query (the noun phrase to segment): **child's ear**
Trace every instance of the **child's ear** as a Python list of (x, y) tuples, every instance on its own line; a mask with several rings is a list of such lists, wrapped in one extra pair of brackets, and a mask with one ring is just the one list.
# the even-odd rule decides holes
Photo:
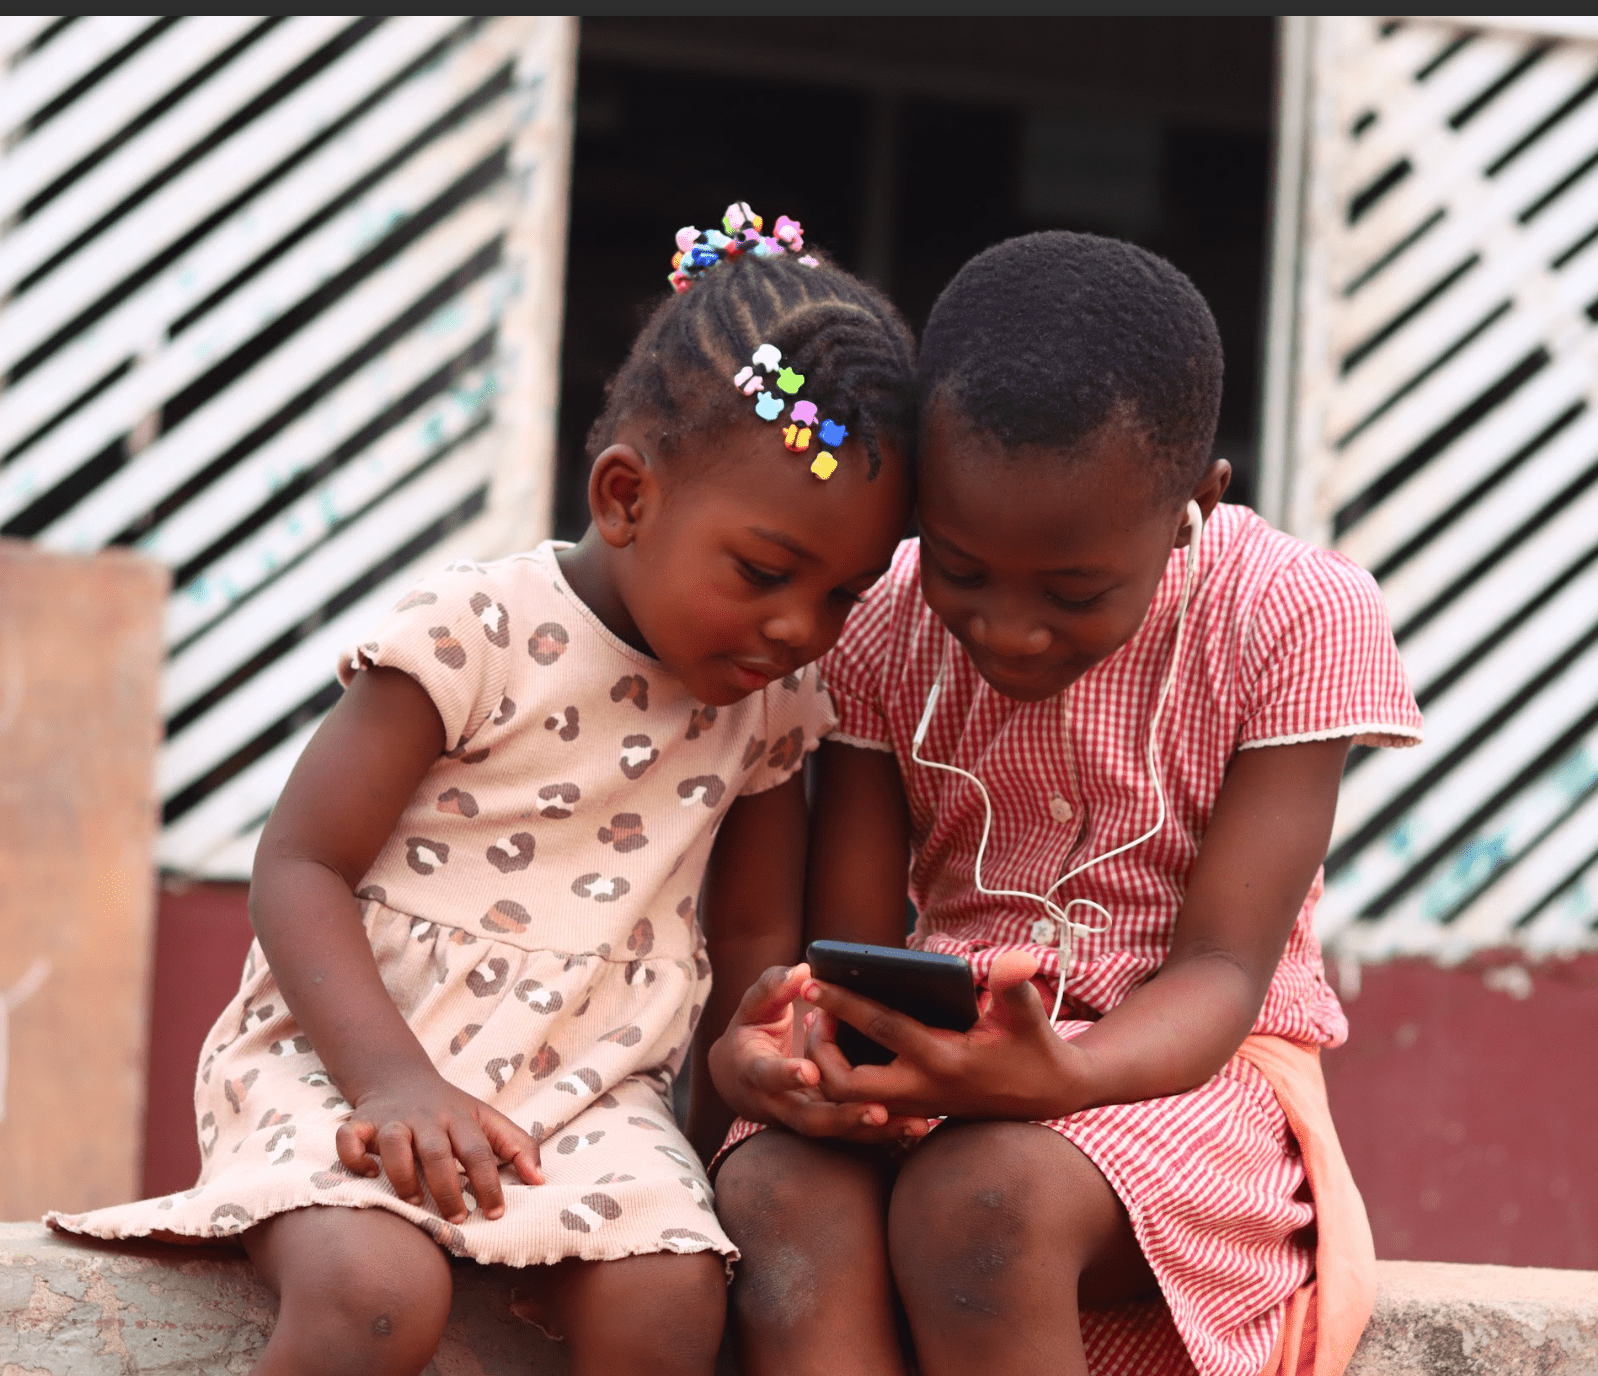
[(1229, 486), (1232, 471), (1230, 463), (1224, 459), (1216, 459), (1211, 462), (1192, 492), (1191, 499), (1199, 504), (1203, 516), (1206, 522)]
[(646, 461), (636, 448), (625, 444), (613, 444), (605, 449), (595, 460), (589, 479), (589, 500), (591, 517), (602, 538), (612, 547), (621, 548), (632, 543), (644, 508), (646, 492), (657, 485)]

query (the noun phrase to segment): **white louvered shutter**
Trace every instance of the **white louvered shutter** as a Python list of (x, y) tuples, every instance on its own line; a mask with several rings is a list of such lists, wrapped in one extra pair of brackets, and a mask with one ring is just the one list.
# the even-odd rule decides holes
[(576, 30), (568, 18), (222, 17), (0, 18), (0, 532), (68, 552), (127, 543), (173, 569), (158, 780), (165, 820), (157, 854), (163, 867), (195, 876), (246, 878), (260, 827), (301, 748), (337, 694), (332, 665), (339, 646), (382, 615), (418, 573), (463, 555), (488, 558), (539, 540), (549, 526)]
[(1319, 926), (1334, 952), (1361, 961), (1414, 953), (1452, 961), (1480, 949), (1516, 944), (1534, 955), (1593, 946), (1598, 907), (1598, 22), (1588, 20), (1339, 18), (1288, 21), (1285, 80), (1302, 120), (1284, 108), (1272, 391), (1263, 466), (1267, 513), (1297, 535), (1341, 550), (1378, 575), (1426, 721), (1426, 743), (1416, 750), (1359, 752), (1343, 785)]

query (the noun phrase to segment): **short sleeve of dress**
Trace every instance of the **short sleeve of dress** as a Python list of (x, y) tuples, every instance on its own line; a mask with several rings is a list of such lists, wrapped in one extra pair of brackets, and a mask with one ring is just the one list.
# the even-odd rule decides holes
[(763, 735), (752, 738), (748, 750), (763, 757), (745, 776), (740, 793), (746, 795), (767, 791), (787, 781), (801, 766), (804, 759), (837, 722), (831, 698), (818, 673), (814, 663), (763, 689), (765, 711)]
[(1243, 647), (1244, 701), (1237, 748), (1243, 749), (1347, 737), (1362, 745), (1408, 746), (1420, 743), (1422, 721), (1390, 627), (1388, 614), (1374, 579), (1350, 560), (1333, 552), (1311, 549), (1280, 571), (1261, 600)]
[(361, 669), (395, 667), (412, 676), (430, 695), (444, 723), (447, 749), (458, 749), (472, 738), (503, 700), (510, 670), (511, 616), (493, 576), (477, 566), (462, 562), (427, 577), (406, 594), (372, 634), (341, 652), (337, 676), (346, 687)]
[(869, 591), (864, 601), (850, 614), (837, 645), (818, 662), (822, 677), (832, 695), (838, 720), (828, 739), (839, 743), (891, 753), (893, 749), (884, 702), (883, 686), (889, 670), (888, 652), (895, 615), (907, 588), (913, 591), (919, 586), (918, 545), (914, 540), (901, 543), (889, 572)]

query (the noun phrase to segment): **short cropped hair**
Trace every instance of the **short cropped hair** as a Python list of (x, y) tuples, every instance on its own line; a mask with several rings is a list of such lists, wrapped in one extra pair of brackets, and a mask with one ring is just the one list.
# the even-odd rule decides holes
[(987, 249), (967, 262), (939, 296), (924, 332), (918, 366), (922, 406), (951, 401), (966, 421), (1010, 449), (1031, 445), (1076, 451), (1112, 420), (1140, 432), (1173, 491), (1195, 485), (1211, 459), (1221, 394), (1223, 357), (1219, 333), (1208, 305), (1189, 279), (1169, 262), (1131, 243), (1090, 234), (1052, 231), (1013, 238)]

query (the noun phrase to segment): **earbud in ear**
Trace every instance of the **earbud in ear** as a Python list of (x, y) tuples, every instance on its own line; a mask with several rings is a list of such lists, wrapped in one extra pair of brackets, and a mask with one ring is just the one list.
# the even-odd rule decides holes
[(1196, 567), (1198, 556), (1198, 549), (1204, 525), (1202, 510), (1196, 500), (1189, 500), (1186, 506), (1189, 531), (1186, 562), (1189, 573)]

